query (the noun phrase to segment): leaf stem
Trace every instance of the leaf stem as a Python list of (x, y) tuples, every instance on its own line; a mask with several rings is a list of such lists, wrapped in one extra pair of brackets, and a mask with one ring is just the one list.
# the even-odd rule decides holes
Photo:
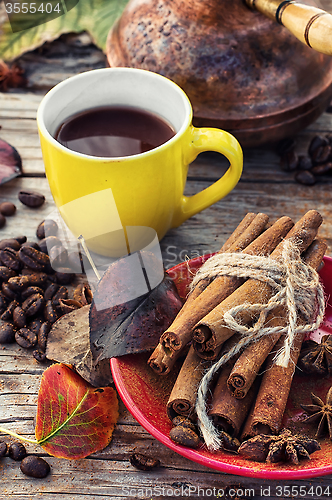
[(42, 444), (46, 442), (56, 434), (73, 418), (80, 408), (87, 397), (89, 393), (89, 391), (87, 390), (78, 405), (74, 410), (60, 426), (55, 429), (48, 435), (35, 442), (42, 446)]
[(0, 432), (6, 434), (11, 435), (11, 436), (23, 441), (28, 442), (34, 444), (39, 444), (37, 440), (30, 439), (20, 435), (12, 431), (0, 427)]

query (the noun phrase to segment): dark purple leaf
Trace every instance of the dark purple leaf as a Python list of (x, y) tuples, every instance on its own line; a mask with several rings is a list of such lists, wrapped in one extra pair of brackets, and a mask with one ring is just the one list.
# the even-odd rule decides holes
[(0, 139), (0, 184), (7, 182), (21, 174), (22, 164), (20, 156), (16, 149), (4, 140)]
[[(160, 336), (170, 325), (182, 306), (182, 302), (171, 278), (160, 269), (160, 265), (153, 256), (144, 257), (144, 268), (137, 265), (134, 270), (130, 259), (134, 258), (135, 254), (119, 260), (109, 267), (100, 282), (94, 296), (90, 311), (90, 346), (95, 362), (123, 355), (144, 352), (154, 349), (158, 343)], [(157, 274), (159, 278), (159, 283), (152, 290), (141, 293), (151, 283), (155, 283)], [(123, 300), (126, 296), (128, 300)]]

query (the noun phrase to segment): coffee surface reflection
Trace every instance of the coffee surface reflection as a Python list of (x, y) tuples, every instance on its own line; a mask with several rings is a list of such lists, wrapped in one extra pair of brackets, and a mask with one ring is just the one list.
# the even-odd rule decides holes
[(151, 150), (163, 144), (175, 135), (174, 129), (165, 121), (154, 114), (137, 108), (118, 106), (107, 106), (100, 108), (96, 108), (84, 111), (68, 118), (59, 128), (55, 136), (56, 140), (67, 148), (77, 152), (92, 156), (103, 157), (119, 157), (135, 155)]

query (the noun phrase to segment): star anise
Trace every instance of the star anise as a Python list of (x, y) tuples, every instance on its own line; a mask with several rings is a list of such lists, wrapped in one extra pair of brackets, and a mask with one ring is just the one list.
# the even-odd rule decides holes
[(318, 423), (317, 431), (315, 437), (319, 438), (323, 436), (328, 433), (331, 440), (332, 438), (332, 386), (328, 392), (326, 398), (326, 403), (324, 403), (322, 399), (312, 393), (311, 394), (312, 405), (301, 405), (302, 409), (306, 411), (310, 415), (303, 421), (306, 423)]
[(305, 372), (308, 373), (315, 373), (321, 375), (332, 374), (332, 335), (324, 335), (321, 340), (321, 344), (311, 340), (304, 342), (303, 347), (300, 354), (298, 366)]
[(7, 65), (4, 61), (0, 60), (0, 91), (6, 91), (10, 88), (26, 87), (27, 80), (24, 75), (24, 70), (20, 67), (18, 63), (14, 63), (11, 65)]
[(310, 459), (309, 455), (320, 449), (319, 443), (315, 440), (299, 434), (293, 434), (287, 429), (283, 429), (279, 435), (268, 435), (260, 434), (243, 442), (239, 448), (238, 453), (243, 456), (252, 460), (262, 462), (264, 461), (272, 463), (281, 462), (289, 462), (293, 464), (298, 464), (300, 459)]

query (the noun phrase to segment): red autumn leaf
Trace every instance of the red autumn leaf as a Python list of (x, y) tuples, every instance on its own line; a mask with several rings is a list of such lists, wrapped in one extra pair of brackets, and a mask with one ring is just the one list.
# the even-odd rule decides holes
[(111, 439), (114, 427), (118, 417), (118, 402), (116, 392), (111, 387), (98, 388), (92, 387), (76, 373), (63, 363), (53, 365), (46, 369), (42, 378), (38, 398), (37, 415), (35, 433), (37, 441), (48, 453), (59, 458), (75, 459), (83, 458), (106, 447)]

